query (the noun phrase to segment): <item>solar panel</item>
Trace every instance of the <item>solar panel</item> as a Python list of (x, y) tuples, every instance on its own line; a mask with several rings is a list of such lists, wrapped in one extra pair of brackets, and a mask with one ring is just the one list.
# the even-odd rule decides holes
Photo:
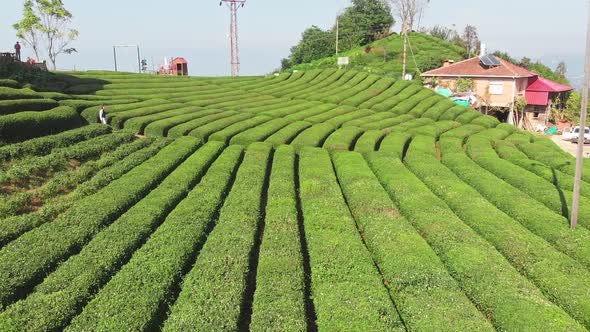
[(501, 63), (495, 56), (491, 55), (485, 55), (480, 58), (480, 61), (486, 66), (490, 67), (501, 66)]

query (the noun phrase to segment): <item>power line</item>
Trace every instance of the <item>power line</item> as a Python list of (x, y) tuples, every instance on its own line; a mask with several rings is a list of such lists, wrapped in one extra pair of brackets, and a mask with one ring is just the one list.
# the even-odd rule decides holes
[(238, 9), (244, 7), (246, 0), (220, 0), (220, 6), (225, 2), (230, 10), (231, 21), (230, 24), (230, 43), (231, 47), (230, 54), (231, 73), (232, 77), (239, 76), (240, 66), (239, 53), (238, 30), (237, 19), (237, 15)]

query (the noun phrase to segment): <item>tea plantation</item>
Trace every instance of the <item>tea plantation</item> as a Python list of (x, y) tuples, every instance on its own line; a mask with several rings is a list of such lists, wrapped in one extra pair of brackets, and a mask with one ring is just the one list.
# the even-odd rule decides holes
[[(446, 331), (584, 331), (590, 329), (590, 164), (585, 165), (579, 228), (570, 230), (569, 221), (575, 160), (547, 138), (538, 137), (456, 104), (414, 83), (362, 72), (331, 69), (316, 69), (265, 77), (221, 78), (182, 78), (106, 72), (76, 72), (63, 92), (37, 92), (12, 81), (0, 80), (0, 175), (0, 331)], [(100, 105), (106, 106), (109, 125), (97, 124)]]

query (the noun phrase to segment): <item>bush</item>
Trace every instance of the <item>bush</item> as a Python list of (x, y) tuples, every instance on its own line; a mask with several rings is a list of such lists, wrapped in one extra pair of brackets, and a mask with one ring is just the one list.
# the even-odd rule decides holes
[(195, 264), (184, 279), (181, 292), (176, 302), (171, 308), (170, 315), (164, 325), (164, 331), (184, 331), (188, 329), (207, 331), (222, 329), (227, 330), (238, 330), (240, 315), (248, 288), (252, 287), (248, 270), (256, 271), (256, 267), (250, 265), (250, 253), (258, 251), (263, 213), (261, 209), (264, 205), (262, 198), (266, 189), (264, 184), (270, 171), (269, 164), (271, 156), (271, 146), (263, 143), (256, 143), (249, 146), (230, 192), (222, 207), (215, 227), (208, 236)]
[(365, 131), (360, 137), (357, 141), (354, 147), (354, 151), (361, 153), (376, 151), (380, 145), (386, 134), (383, 130), (371, 130), (369, 131)]
[(300, 133), (290, 144), (298, 151), (304, 147), (318, 147), (322, 146), (327, 137), (333, 132), (334, 132), (336, 128), (330, 124), (326, 123), (320, 123), (312, 126)]
[(323, 145), (323, 148), (330, 150), (349, 150), (353, 148), (355, 144), (359, 137), (363, 134), (364, 130), (356, 127), (347, 127), (338, 129), (331, 134), (326, 140)]
[[(479, 308), (489, 316), (496, 329), (505, 330), (541, 329), (562, 330), (579, 330), (584, 329), (560, 308), (546, 299), (542, 293), (515, 269), (510, 264), (498, 251), (456, 216), (446, 203), (433, 194), (427, 186), (403, 166), (399, 159), (382, 154), (368, 154), (369, 165), (402, 213), (436, 252), (447, 268), (459, 283), (461, 288), (472, 301), (478, 304)], [(456, 197), (464, 198), (463, 194)], [(471, 210), (476, 213), (480, 210)]]
[(110, 127), (101, 125), (90, 125), (81, 128), (67, 131), (58, 134), (36, 138), (23, 142), (0, 147), (0, 160), (5, 161), (34, 155), (39, 156), (49, 154), (53, 149), (67, 146), (95, 137), (107, 134), (112, 131)]
[(265, 142), (272, 144), (275, 148), (283, 144), (288, 144), (303, 131), (312, 126), (312, 124), (308, 122), (302, 121), (297, 121), (288, 125), (277, 131), (266, 139)]
[(4, 140), (13, 142), (25, 139), (58, 133), (81, 126), (84, 122), (83, 120), (73, 108), (62, 106), (43, 112), (23, 112), (2, 116), (0, 118), (0, 140)]
[[(400, 213), (387, 194), (361, 155), (355, 153), (337, 152), (332, 155), (333, 161), (344, 196), (376, 264), (382, 272), (384, 280), (388, 280), (387, 285), (407, 329), (414, 331), (424, 331), (434, 329), (442, 329), (446, 326), (452, 329), (469, 331), (476, 330), (493, 330), (491, 325), (464, 293), (430, 246)], [(429, 315), (421, 314), (427, 306)]]
[(305, 147), (300, 154), (299, 166), (301, 207), (303, 215), (304, 231), (311, 263), (311, 289), (317, 318), (316, 322), (318, 330), (349, 330), (368, 331), (405, 330), (397, 312), (382, 281), (382, 277), (376, 268), (370, 254), (364, 245), (338, 183), (327, 150)]
[(59, 105), (55, 100), (49, 99), (21, 99), (19, 100), (0, 100), (0, 115), (4, 115), (9, 114), (27, 111), (43, 111), (58, 107)]
[[(0, 306), (4, 308), (18, 298), (20, 294), (30, 293), (32, 287), (56, 267), (59, 262), (65, 259), (75, 252), (75, 248), (80, 248), (89, 241), (96, 232), (111, 223), (128, 209), (139, 201), (141, 197), (149, 192), (180, 163), (197, 148), (200, 143), (198, 140), (186, 138), (177, 140), (162, 150), (153, 158), (132, 170), (124, 176), (112, 182), (97, 194), (87, 197), (77, 202), (75, 206), (59, 216), (56, 220), (50, 223), (46, 223), (14, 240), (0, 251)], [(27, 261), (26, 265), (21, 264), (23, 260)]]

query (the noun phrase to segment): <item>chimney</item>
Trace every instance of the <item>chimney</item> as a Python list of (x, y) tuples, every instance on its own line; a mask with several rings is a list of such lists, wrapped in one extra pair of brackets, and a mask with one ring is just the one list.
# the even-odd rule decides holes
[(451, 66), (453, 63), (454, 65), (454, 60), (448, 59), (449, 60), (445, 60), (443, 63), (443, 68), (445, 68)]
[(482, 57), (486, 55), (487, 53), (486, 44), (482, 42), (480, 48), (480, 57)]

